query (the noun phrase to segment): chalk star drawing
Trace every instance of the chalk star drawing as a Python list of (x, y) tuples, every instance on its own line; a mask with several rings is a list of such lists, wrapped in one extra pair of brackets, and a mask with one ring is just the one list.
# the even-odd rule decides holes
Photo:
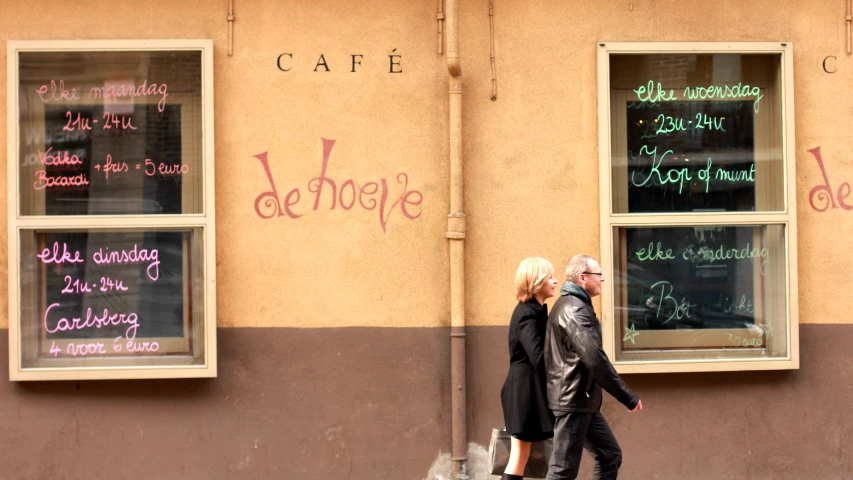
[(624, 341), (630, 340), (632, 344), (635, 344), (635, 337), (639, 335), (641, 333), (636, 331), (633, 324), (629, 327), (625, 327), (625, 334), (623, 338), (623, 342)]
[(768, 323), (758, 323), (755, 325), (762, 330), (765, 334), (769, 333), (772, 329), (771, 325)]

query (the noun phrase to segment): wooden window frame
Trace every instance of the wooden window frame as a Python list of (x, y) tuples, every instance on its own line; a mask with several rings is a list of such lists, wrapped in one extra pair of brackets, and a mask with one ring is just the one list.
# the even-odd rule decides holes
[[(785, 266), (786, 274), (784, 285), (786, 312), (786, 327), (787, 356), (775, 358), (686, 358), (674, 360), (620, 360), (617, 356), (617, 342), (622, 338), (615, 328), (616, 322), (615, 282), (604, 282), (601, 295), (603, 347), (619, 373), (646, 373), (799, 369), (799, 359), (797, 251), (796, 163), (794, 136), (793, 48), (791, 42), (679, 43), (645, 42), (597, 42), (598, 78), (598, 98), (601, 266), (607, 278), (614, 279), (614, 260), (620, 242), (614, 232), (620, 227), (737, 226), (781, 225), (784, 229)], [(782, 178), (783, 210), (775, 211), (720, 213), (614, 213), (614, 195), (612, 159), (615, 140), (611, 138), (611, 115), (616, 105), (611, 105), (610, 54), (662, 54), (666, 53), (685, 54), (779, 54), (781, 63), (780, 87), (782, 135), (781, 141), (783, 164)]]
[[(11, 381), (182, 378), (208, 378), (217, 376), (216, 305), (216, 264), (213, 87), (213, 41), (209, 39), (175, 40), (102, 40), (46, 41), (9, 41), (7, 45), (7, 176), (9, 343), (9, 372)], [(157, 215), (20, 215), (21, 193), (19, 176), (20, 130), (19, 91), (19, 53), (34, 52), (120, 52), (124, 51), (150, 52), (159, 51), (198, 51), (201, 55), (201, 152), (192, 152), (200, 155), (204, 171), (200, 182), (192, 182), (191, 189), (202, 188), (202, 213)], [(203, 358), (198, 364), (138, 365), (116, 366), (97, 360), (84, 366), (67, 366), (28, 368), (22, 367), (21, 324), (21, 231), (133, 229), (158, 229), (198, 229), (202, 263), (203, 345)], [(190, 291), (198, 286), (188, 282), (185, 286)]]

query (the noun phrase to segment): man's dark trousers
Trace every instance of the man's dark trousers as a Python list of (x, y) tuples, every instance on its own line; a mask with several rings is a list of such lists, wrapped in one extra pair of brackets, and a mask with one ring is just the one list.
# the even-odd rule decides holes
[(583, 451), (585, 448), (595, 460), (593, 475), (593, 480), (613, 480), (617, 478), (618, 470), (622, 462), (622, 452), (609, 426), (600, 412), (592, 413), (566, 412), (554, 411), (556, 416), (552, 454), (549, 465), (549, 469), (546, 480), (573, 480), (577, 478)]

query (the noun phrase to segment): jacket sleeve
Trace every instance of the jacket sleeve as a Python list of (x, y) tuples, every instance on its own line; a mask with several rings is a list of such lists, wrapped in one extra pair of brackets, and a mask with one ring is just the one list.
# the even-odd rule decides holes
[(631, 410), (637, 406), (640, 398), (628, 387), (615, 370), (601, 346), (602, 342), (596, 320), (590, 317), (585, 309), (581, 308), (574, 312), (578, 330), (572, 341), (582, 363), (592, 375), (594, 380), (617, 400)]
[(544, 371), (544, 360), (543, 356), (544, 344), (544, 332), (540, 331), (537, 325), (536, 318), (532, 314), (521, 318), (518, 327), (518, 339), (525, 351), (530, 361), (537, 371)]

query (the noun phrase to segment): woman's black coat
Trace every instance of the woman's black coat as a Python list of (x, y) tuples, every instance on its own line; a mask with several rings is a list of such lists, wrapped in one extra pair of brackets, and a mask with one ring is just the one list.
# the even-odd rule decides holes
[(554, 417), (548, 406), (547, 399), (545, 369), (543, 356), (546, 324), (548, 316), (547, 305), (541, 305), (533, 298), (528, 301), (517, 305), (512, 315), (509, 331), (510, 368), (501, 392), (501, 398), (505, 423), (508, 432), (525, 441), (536, 441), (552, 437)]

